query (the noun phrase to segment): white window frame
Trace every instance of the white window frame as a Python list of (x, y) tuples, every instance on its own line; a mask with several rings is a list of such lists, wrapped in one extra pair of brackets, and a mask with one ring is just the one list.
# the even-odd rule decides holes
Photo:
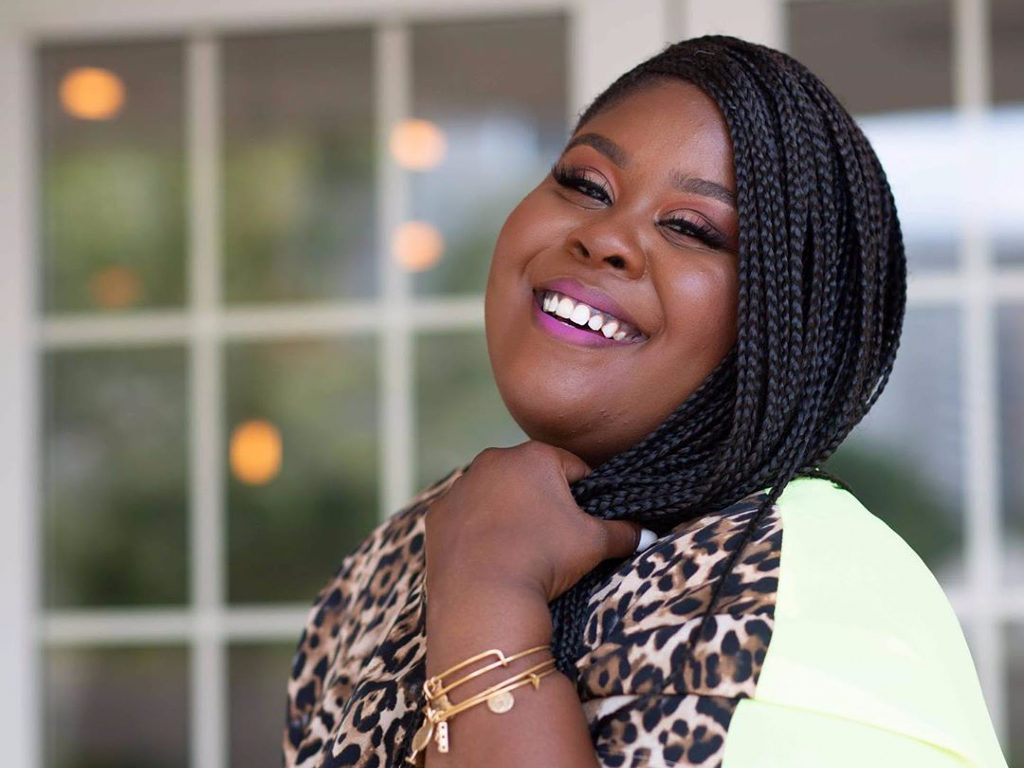
[[(332, 336), (363, 328), (379, 334), (381, 519), (397, 510), (415, 492), (412, 336), (417, 330), (483, 328), (483, 298), (416, 298), (410, 290), (410, 276), (390, 258), (379, 258), (381, 294), (372, 300), (223, 307), (219, 282), (218, 103), (220, 36), (241, 31), (371, 24), (375, 30), (376, 124), (389, 127), (409, 114), (409, 22), (447, 18), (475, 18), (563, 12), (569, 17), (569, 99), (565, 128), (605, 80), (658, 50), (666, 41), (665, 7), (661, 0), (636, 1), (625, 23), (614, 0), (415, 1), (379, 0), (346, 3), (285, 0), (231, 0), (214, 4), (192, 0), (140, 3), (136, 0), (26, 0), (0, 12), (0, 21), (10, 33), (0, 39), (2, 151), (14, 173), (0, 184), (3, 231), (0, 249), (10, 280), (0, 281), (1, 362), (11, 374), (2, 380), (4, 457), (1, 498), (14, 513), (14, 535), (1, 542), (0, 605), (16, 620), (3, 639), (0, 679), (9, 693), (0, 721), (11, 765), (38, 766), (42, 756), (40, 648), (178, 644), (190, 647), (190, 764), (195, 768), (220, 768), (229, 764), (226, 651), (233, 640), (297, 642), (308, 605), (229, 607), (225, 601), (222, 357), (224, 341)], [(188, 302), (181, 310), (144, 310), (124, 316), (38, 314), (34, 194), (37, 152), (33, 84), (36, 45), (54, 40), (113, 39), (153, 34), (181, 36), (186, 47), (186, 151), (189, 174)], [(43, 610), (39, 574), (38, 355), (45, 350), (86, 348), (114, 344), (121, 346), (179, 343), (189, 347), (189, 492), (190, 602), (182, 608)], [(387, 142), (378, 141), (378, 242), (389, 244), (390, 234), (408, 215), (408, 176), (383, 150)], [(619, 43), (612, 53), (600, 44), (613, 31)]]
[[(711, 32), (735, 34), (785, 49), (785, 0), (629, 0), (574, 0), (220, 0), (9, 0), (0, 10), (0, 168), (0, 308), (0, 503), (10, 524), (0, 542), (0, 607), (5, 617), (0, 642), (0, 687), (7, 692), (0, 710), (0, 731), (9, 765), (41, 766), (40, 647), (178, 643), (190, 647), (190, 765), (194, 768), (221, 768), (228, 764), (226, 650), (234, 640), (295, 642), (305, 615), (306, 605), (233, 607), (225, 605), (223, 523), (221, 348), (224, 340), (329, 336), (368, 326), (380, 333), (381, 519), (399, 508), (415, 489), (411, 338), (418, 329), (483, 328), (482, 297), (425, 299), (412, 296), (408, 276), (389, 259), (380, 259), (382, 293), (376, 300), (223, 308), (218, 281), (218, 103), (219, 36), (236, 31), (370, 23), (376, 27), (377, 125), (388, 126), (409, 114), (408, 21), (565, 11), (570, 17), (570, 90), (567, 129), (588, 100), (616, 76), (674, 39)], [(38, 315), (36, 206), (37, 128), (35, 123), (34, 52), (40, 42), (61, 39), (113, 39), (152, 33), (180, 35), (186, 42), (186, 134), (190, 184), (188, 276), (190, 302), (180, 311), (142, 311), (126, 317)], [(43, 611), (40, 594), (39, 529), (39, 353), (43, 350), (104, 345), (114, 341), (122, 345), (179, 342), (190, 347), (189, 524), (191, 603), (180, 609)], [(959, 308), (962, 325), (960, 359), (963, 393), (967, 582), (949, 596), (971, 637), (981, 680), (997, 732), (1006, 737), (1006, 622), (1024, 620), (1024, 587), (1001, 588), (999, 441), (996, 388), (996, 310), (1001, 303), (1024, 302), (1024, 267), (995, 267), (979, 199), (964, 204), (959, 264), (954, 271), (910, 275), (909, 305)], [(987, 0), (953, 0), (955, 107), (968, 126), (976, 126), (989, 107)], [(382, 151), (378, 157), (378, 241), (383, 244), (408, 211), (407, 175)]]

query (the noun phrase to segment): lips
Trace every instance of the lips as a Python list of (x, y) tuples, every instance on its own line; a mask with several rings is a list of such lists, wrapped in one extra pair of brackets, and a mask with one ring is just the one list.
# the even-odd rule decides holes
[(555, 291), (571, 298), (582, 302), (598, 310), (627, 322), (646, 336), (646, 332), (626, 310), (617, 302), (605, 293), (596, 288), (585, 285), (574, 278), (565, 277), (551, 280), (536, 286), (534, 290), (542, 292), (546, 290)]

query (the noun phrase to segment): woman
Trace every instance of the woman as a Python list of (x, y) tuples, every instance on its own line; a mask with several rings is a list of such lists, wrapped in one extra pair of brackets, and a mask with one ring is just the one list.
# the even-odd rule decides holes
[(936, 581), (909, 547), (820, 466), (872, 406), (888, 380), (903, 324), (906, 268), (900, 229), (885, 174), (860, 130), (827, 89), (799, 63), (775, 50), (715, 35), (674, 44), (619, 78), (584, 111), (553, 170), (510, 214), (495, 245), (485, 296), (486, 334), (492, 367), (502, 399), (530, 440), (513, 448), (490, 448), (427, 488), (350, 553), (315, 601), (292, 668), (283, 748), (286, 766), (693, 766), (1004, 766), (961, 629)]

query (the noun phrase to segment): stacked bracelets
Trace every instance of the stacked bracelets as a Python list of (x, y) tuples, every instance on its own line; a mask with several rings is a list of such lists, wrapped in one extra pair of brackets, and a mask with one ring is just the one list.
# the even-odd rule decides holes
[[(424, 750), (434, 735), (439, 752), (445, 753), (449, 752), (448, 720), (456, 714), (485, 701), (491, 711), (500, 715), (512, 709), (515, 700), (510, 690), (526, 684), (532, 684), (536, 690), (541, 678), (555, 671), (555, 661), (553, 657), (531, 667), (464, 700), (454, 704), (448, 699), (447, 692), (465, 682), (499, 666), (507, 666), (510, 661), (540, 651), (550, 649), (550, 645), (540, 645), (507, 657), (499, 649), (492, 649), (472, 657), (425, 681), (424, 692), (426, 717), (424, 723), (414, 735), (412, 743), (412, 755), (405, 760), (415, 766), (422, 766), (425, 755)], [(471, 663), (492, 655), (496, 656), (498, 660), (472, 672), (447, 686), (442, 685), (443, 678)]]

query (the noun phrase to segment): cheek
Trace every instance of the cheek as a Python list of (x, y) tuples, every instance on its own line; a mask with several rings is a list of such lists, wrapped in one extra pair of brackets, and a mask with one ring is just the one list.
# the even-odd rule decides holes
[(679, 346), (682, 353), (687, 355), (702, 354), (714, 357), (713, 366), (735, 341), (736, 331), (738, 294), (738, 277), (733, 264), (724, 265), (713, 263), (698, 269), (692, 269), (675, 275), (665, 297), (669, 334)]

